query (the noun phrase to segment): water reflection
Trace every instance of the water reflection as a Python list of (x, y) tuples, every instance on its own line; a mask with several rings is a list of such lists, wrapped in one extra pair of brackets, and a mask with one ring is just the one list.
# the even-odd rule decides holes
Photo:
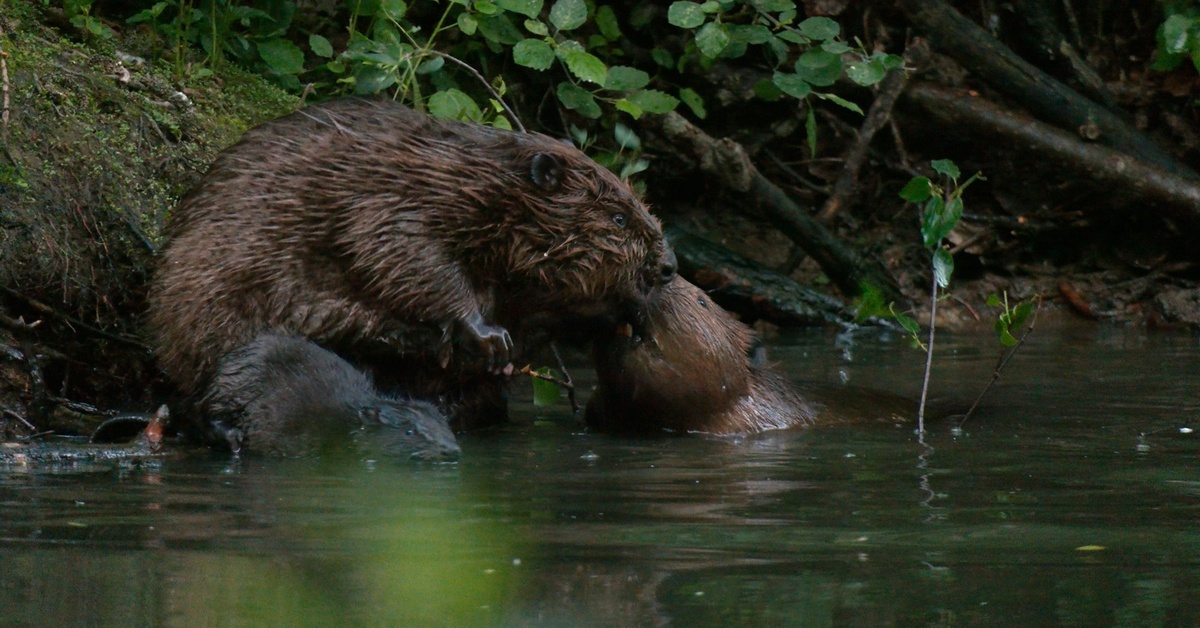
[[(516, 426), (466, 436), (459, 464), (420, 466), (356, 460), (230, 462), (225, 456), (195, 455), (140, 468), (87, 473), (0, 472), (0, 616), (5, 624), (204, 625), (208, 624), (563, 625), (1194, 625), (1200, 620), (1190, 599), (1200, 590), (1199, 480), (1196, 437), (1178, 429), (1198, 414), (1200, 346), (1191, 335), (1151, 335), (1115, 328), (1044, 328), (1010, 366), (978, 416), (956, 433), (951, 422), (934, 422), (923, 449), (905, 424), (848, 424), (740, 438), (625, 439), (585, 433), (563, 410), (544, 412), (520, 404)], [(876, 387), (911, 395), (919, 388), (920, 357), (897, 338), (854, 337), (848, 346), (823, 333), (789, 336), (773, 353), (796, 378)], [(996, 354), (991, 344), (945, 335), (935, 364), (934, 393), (940, 404), (969, 404), (990, 375)]]

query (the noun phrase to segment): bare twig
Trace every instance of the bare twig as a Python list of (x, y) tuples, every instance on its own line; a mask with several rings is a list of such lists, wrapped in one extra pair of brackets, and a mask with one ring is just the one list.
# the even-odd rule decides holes
[[(907, 71), (902, 68), (895, 70), (881, 83), (876, 97), (865, 117), (856, 139), (851, 147), (845, 154), (844, 166), (833, 187), (833, 191), (816, 217), (826, 224), (842, 209), (847, 206), (858, 188), (858, 175), (868, 154), (870, 145), (875, 135), (891, 118), (891, 113), (898, 97), (908, 83)], [(921, 65), (930, 53), (928, 42), (918, 38), (913, 41), (905, 55), (905, 64), (909, 66)]]
[[(574, 385), (569, 375), (564, 372), (565, 379), (560, 379), (551, 375), (540, 373), (533, 369), (531, 365), (526, 365), (519, 370), (517, 374), (526, 375), (532, 378), (552, 383), (564, 388), (568, 391), (568, 397), (572, 405), (573, 412), (578, 412), (578, 407), (575, 400), (574, 389)], [(555, 350), (556, 358), (558, 352)]]
[(927, 394), (930, 380), (935, 336), (937, 304), (937, 294), (938, 284), (935, 271), (931, 277), (931, 305), (928, 342), (926, 348), (926, 360), (918, 412), (918, 435), (924, 436), (924, 414), (927, 398)]
[(429, 50), (428, 52), (453, 63), (468, 71), (485, 87), (492, 96), (503, 108), (517, 129), (522, 133), (528, 132), (519, 118), (492, 86), (475, 68), (451, 55), (434, 50)]
[(59, 320), (74, 328), (79, 328), (93, 335), (120, 343), (141, 350), (149, 351), (149, 347), (141, 341), (130, 336), (114, 334), (97, 328), (65, 314), (59, 312), (53, 308), (37, 300), (4, 286), (0, 286), (0, 292), (25, 303), (39, 312), (48, 316)]
[(550, 348), (560, 371), (563, 375), (565, 379), (568, 398), (571, 405), (573, 414), (578, 414), (580, 409), (576, 399), (575, 388), (573, 381), (557, 348), (556, 344), (551, 343)]
[(1034, 309), (1033, 315), (1030, 320), (1029, 324), (1015, 345), (1009, 350), (1001, 355), (994, 370), (992, 378), (978, 396), (972, 405), (958, 424), (959, 429), (972, 416), (985, 396), (1000, 377), (1001, 372), (1010, 360), (1024, 343), (1029, 335), (1033, 330), (1035, 326), (1037, 318), (1037, 314), (1040, 309), (1041, 301), (1039, 296), (1037, 305)]
[(2, 414), (16, 420), (25, 426), (33, 433), (37, 433), (39, 430), (21, 415), (13, 410), (8, 409), (0, 410), (0, 414)]

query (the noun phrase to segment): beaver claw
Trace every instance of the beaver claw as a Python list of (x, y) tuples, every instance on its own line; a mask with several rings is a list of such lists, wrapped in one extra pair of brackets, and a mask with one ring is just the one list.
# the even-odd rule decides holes
[(463, 324), (481, 347), (488, 362), (489, 371), (496, 373), (502, 372), (509, 363), (514, 344), (509, 332), (503, 327), (490, 324), (484, 321), (481, 312), (475, 311), (463, 320)]

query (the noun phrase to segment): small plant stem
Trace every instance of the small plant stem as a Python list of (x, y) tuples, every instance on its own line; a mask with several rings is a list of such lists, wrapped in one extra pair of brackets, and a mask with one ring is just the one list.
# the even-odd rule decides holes
[(460, 66), (473, 75), (488, 91), (492, 96), (503, 108), (519, 132), (526, 133), (526, 129), (516, 114), (490, 84), (475, 68), (453, 56), (434, 50), (429, 50), (428, 52)]
[(572, 378), (569, 373), (561, 357), (556, 344), (551, 343), (550, 348), (555, 358), (559, 370), (563, 375), (565, 379), (568, 398), (571, 405), (573, 414), (578, 414), (580, 408), (576, 400), (575, 389)]
[(1033, 330), (1036, 323), (1037, 314), (1040, 309), (1040, 297), (1038, 304), (1035, 308), (1029, 324), (1015, 345), (1001, 355), (994, 370), (992, 378), (981, 392), (958, 424), (961, 428), (977, 409), (983, 399), (1000, 377), (1003, 369), (1023, 344), (1028, 336)]
[(931, 376), (931, 369), (934, 347), (936, 323), (937, 299), (938, 283), (935, 275), (931, 280), (931, 303), (929, 333), (926, 351), (926, 360), (921, 394), (918, 411), (918, 433), (922, 438), (924, 434), (924, 415), (929, 384)]

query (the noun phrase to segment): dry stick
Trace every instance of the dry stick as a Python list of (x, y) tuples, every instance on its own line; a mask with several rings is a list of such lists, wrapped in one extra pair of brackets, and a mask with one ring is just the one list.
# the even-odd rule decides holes
[(983, 399), (1000, 377), (1001, 372), (1009, 361), (1021, 347), (1035, 327), (1038, 312), (1040, 309), (1041, 301), (1039, 296), (1037, 307), (1036, 305), (1033, 315), (1028, 326), (1015, 345), (1008, 351), (1002, 354), (994, 370), (992, 378), (978, 396), (963, 418), (958, 424), (959, 429), (969, 419), (976, 410)]
[[(908, 73), (903, 67), (892, 71), (881, 84), (877, 96), (867, 112), (854, 144), (845, 154), (843, 169), (834, 185), (832, 194), (828, 197), (822, 209), (817, 215), (817, 220), (827, 224), (842, 209), (846, 206), (858, 187), (858, 175), (867, 156), (874, 136), (890, 120), (892, 110), (900, 94), (908, 83)], [(916, 39), (905, 53), (905, 65), (914, 66), (922, 62), (929, 54), (928, 44), (924, 40)]]
[(896, 4), (908, 16), (914, 27), (927, 33), (934, 45), (995, 88), (1039, 117), (1062, 128), (1096, 133), (1098, 141), (1147, 163), (1151, 163), (1177, 176), (1197, 181), (1200, 177), (1195, 171), (1179, 161), (1154, 141), (1125, 122), (1120, 116), (1088, 99), (1029, 63), (992, 37), (988, 32), (941, 0), (899, 0)]
[(81, 329), (95, 336), (111, 340), (141, 350), (149, 351), (149, 347), (141, 341), (132, 337), (107, 332), (83, 322), (75, 318), (59, 312), (53, 308), (33, 298), (4, 286), (0, 286), (0, 292), (14, 298), (22, 301), (39, 312), (66, 323), (69, 327)]
[(0, 410), (0, 413), (15, 419), (24, 425), (33, 433), (37, 433), (38, 429), (22, 416), (18, 413), (8, 408)]
[(453, 56), (434, 50), (429, 50), (430, 53), (456, 64), (463, 68), (473, 75), (488, 91), (503, 108), (514, 124), (521, 133), (527, 132), (524, 126), (518, 117), (491, 85), (475, 68)]
[(764, 210), (776, 227), (811, 256), (845, 296), (852, 297), (859, 295), (863, 282), (872, 284), (882, 292), (885, 299), (902, 304), (908, 303), (893, 279), (882, 266), (863, 257), (848, 247), (812, 217), (809, 210), (799, 205), (785, 192), (758, 171), (741, 145), (729, 138), (715, 139), (674, 111), (660, 116), (649, 116), (642, 118), (658, 128), (668, 140), (695, 156), (701, 171), (711, 176), (730, 189), (746, 194)]
[(1129, 196), (1162, 204), (1163, 209), (1193, 223), (1200, 221), (1200, 182), (1177, 175), (1131, 155), (1096, 144), (1083, 142), (1078, 136), (1026, 116), (1013, 113), (981, 97), (973, 96), (966, 91), (941, 88), (913, 83), (904, 93), (903, 102), (914, 104), (946, 128), (956, 128), (979, 138), (998, 138), (1021, 150), (1032, 151), (1054, 160), (1065, 172), (1084, 176), (1106, 189), (1125, 191)]
[(579, 410), (575, 394), (575, 388), (573, 381), (557, 348), (556, 344), (551, 343), (550, 348), (560, 370), (564, 377), (569, 401), (571, 405), (573, 414), (577, 414)]

